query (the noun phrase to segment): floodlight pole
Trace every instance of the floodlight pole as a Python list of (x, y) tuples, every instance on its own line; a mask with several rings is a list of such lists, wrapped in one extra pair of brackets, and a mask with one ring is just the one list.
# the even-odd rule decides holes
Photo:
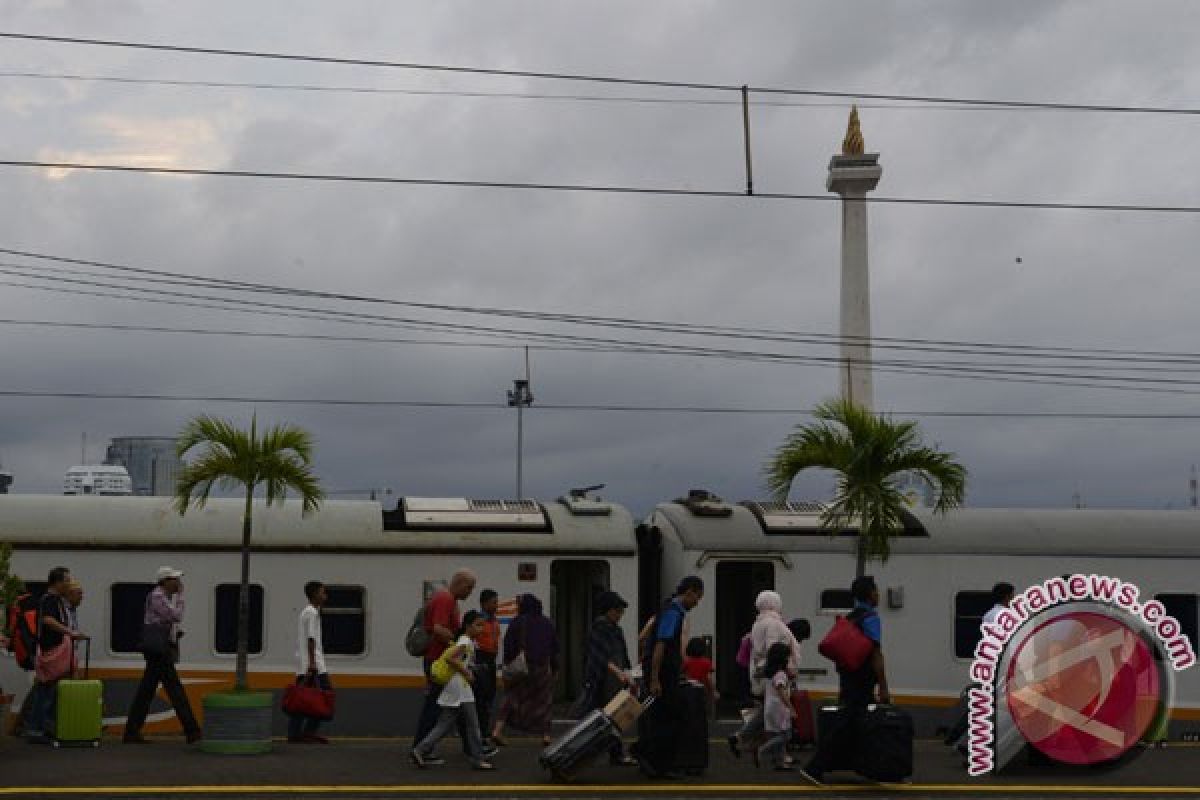
[(507, 406), (516, 408), (517, 414), (517, 446), (516, 469), (516, 499), (524, 499), (523, 486), (523, 413), (524, 409), (531, 406), (534, 400), (530, 385), (530, 374), (529, 351), (527, 346), (525, 350), (526, 374), (525, 379), (515, 379), (513, 383), (513, 389), (507, 392)]

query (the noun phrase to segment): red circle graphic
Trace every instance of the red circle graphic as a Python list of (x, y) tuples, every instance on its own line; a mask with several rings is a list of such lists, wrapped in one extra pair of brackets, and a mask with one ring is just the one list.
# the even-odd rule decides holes
[(1061, 762), (1083, 765), (1100, 763), (1120, 757), (1141, 739), (1158, 712), (1163, 687), (1153, 651), (1138, 633), (1119, 619), (1091, 611), (1064, 612), (1038, 626), (1019, 645), (1008, 668), (1006, 696), (1010, 714), (1025, 739), (1051, 758)]

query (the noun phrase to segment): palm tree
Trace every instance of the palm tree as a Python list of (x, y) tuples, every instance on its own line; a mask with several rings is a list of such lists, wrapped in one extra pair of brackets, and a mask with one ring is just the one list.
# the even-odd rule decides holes
[(245, 506), (241, 555), (241, 573), (238, 612), (235, 691), (247, 690), (249, 608), (249, 567), (253, 499), (257, 486), (264, 486), (266, 505), (282, 502), (289, 488), (298, 493), (302, 501), (302, 514), (306, 515), (319, 508), (324, 495), (311, 469), (312, 455), (312, 438), (307, 431), (292, 425), (277, 425), (259, 436), (255, 414), (248, 432), (239, 429), (231, 422), (203, 415), (189, 421), (181, 433), (177, 451), (181, 458), (195, 447), (206, 446), (205, 451), (181, 471), (176, 483), (175, 506), (181, 516), (191, 507), (203, 508), (215, 484), (224, 489), (245, 486)]
[(765, 468), (768, 487), (777, 499), (785, 501), (797, 473), (813, 467), (829, 469), (839, 473), (834, 500), (822, 514), (821, 525), (833, 533), (858, 524), (856, 577), (864, 575), (867, 559), (886, 560), (890, 554), (890, 540), (903, 526), (901, 513), (906, 504), (897, 479), (906, 474), (915, 475), (938, 494), (934, 513), (944, 513), (963, 504), (967, 471), (951, 454), (922, 445), (916, 422), (891, 420), (844, 399), (824, 402), (813, 411), (816, 422), (799, 427), (776, 452)]

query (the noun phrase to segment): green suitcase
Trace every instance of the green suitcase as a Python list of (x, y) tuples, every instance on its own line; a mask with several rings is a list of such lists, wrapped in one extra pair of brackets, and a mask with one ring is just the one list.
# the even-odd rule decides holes
[(101, 739), (103, 702), (101, 680), (86, 680), (90, 659), (90, 641), (85, 641), (85, 664), (83, 680), (61, 680), (57, 683), (55, 746), (98, 746)]

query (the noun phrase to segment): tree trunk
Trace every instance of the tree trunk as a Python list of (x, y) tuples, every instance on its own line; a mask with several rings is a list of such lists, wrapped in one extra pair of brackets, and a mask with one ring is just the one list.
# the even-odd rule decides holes
[(855, 577), (858, 578), (865, 575), (867, 546), (866, 548), (866, 538), (864, 533), (860, 532), (856, 540), (856, 570)]
[(248, 486), (243, 523), (243, 537), (241, 553), (241, 573), (239, 590), (235, 682), (235, 690), (242, 691), (248, 689), (248, 650), (249, 616), (249, 567), (252, 519), (253, 486)]

